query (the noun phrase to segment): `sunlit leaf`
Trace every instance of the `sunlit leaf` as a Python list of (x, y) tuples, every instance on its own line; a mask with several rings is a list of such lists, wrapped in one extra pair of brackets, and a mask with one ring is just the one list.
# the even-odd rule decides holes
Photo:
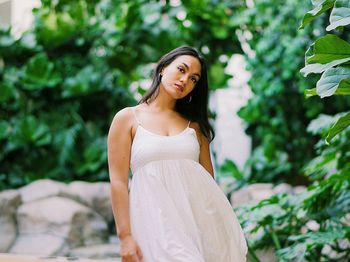
[(317, 94), (322, 98), (333, 95), (339, 86), (342, 81), (345, 81), (347, 84), (350, 80), (350, 67), (338, 67), (336, 68), (331, 68), (325, 71), (316, 85)]
[(326, 138), (326, 143), (329, 144), (332, 138), (341, 132), (345, 129), (350, 125), (350, 112), (348, 112), (337, 120), (331, 128)]
[(322, 0), (318, 1), (313, 1), (313, 4), (316, 5), (314, 8), (305, 14), (301, 24), (298, 29), (302, 29), (303, 28), (317, 17), (319, 16), (328, 10), (333, 7), (335, 0)]
[(31, 58), (23, 68), (23, 79), (22, 83), (24, 88), (30, 90), (34, 90), (41, 89), (47, 87), (51, 88), (61, 81), (61, 78), (58, 73), (55, 69), (53, 63), (49, 61), (48, 57), (44, 53), (40, 53), (35, 56)]
[(331, 12), (329, 20), (330, 20), (330, 25), (326, 27), (326, 30), (329, 31), (334, 29), (340, 26), (345, 26), (350, 24), (350, 1), (348, 0), (336, 0), (332, 12)]
[(316, 40), (310, 47), (305, 56), (307, 63), (317, 63), (326, 64), (335, 60), (346, 59), (350, 59), (350, 44), (342, 39), (335, 35), (327, 34), (327, 35)]

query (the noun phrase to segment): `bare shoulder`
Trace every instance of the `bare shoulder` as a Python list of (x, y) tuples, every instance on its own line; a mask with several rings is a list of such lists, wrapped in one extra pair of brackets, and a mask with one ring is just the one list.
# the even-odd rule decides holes
[(113, 118), (110, 128), (109, 133), (114, 132), (117, 130), (125, 132), (125, 131), (128, 132), (130, 131), (132, 126), (133, 116), (132, 107), (125, 107), (117, 112)]

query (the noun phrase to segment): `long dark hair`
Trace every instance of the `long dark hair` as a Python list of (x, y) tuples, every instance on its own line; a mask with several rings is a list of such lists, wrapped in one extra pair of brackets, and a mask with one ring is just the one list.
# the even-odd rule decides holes
[[(152, 84), (148, 90), (139, 101), (138, 104), (145, 103), (149, 104), (155, 99), (159, 92), (159, 88), (161, 81), (161, 77), (160, 73), (162, 69), (174, 61), (178, 56), (185, 55), (190, 55), (198, 59), (201, 65), (201, 76), (199, 80), (192, 91), (185, 97), (176, 101), (175, 110), (187, 119), (198, 123), (203, 134), (208, 138), (210, 142), (214, 139), (215, 135), (214, 129), (209, 122), (208, 117), (208, 89), (207, 66), (204, 57), (194, 48), (190, 46), (181, 46), (174, 49), (161, 57), (152, 75)], [(192, 97), (189, 103), (190, 96)]]

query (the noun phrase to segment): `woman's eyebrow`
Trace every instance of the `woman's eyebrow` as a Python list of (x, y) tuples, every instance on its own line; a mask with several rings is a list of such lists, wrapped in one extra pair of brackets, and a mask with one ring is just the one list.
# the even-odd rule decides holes
[[(187, 69), (190, 67), (185, 63), (183, 61), (182, 64), (184, 64)], [(196, 76), (200, 77), (200, 74), (196, 73), (193, 75), (198, 75)]]

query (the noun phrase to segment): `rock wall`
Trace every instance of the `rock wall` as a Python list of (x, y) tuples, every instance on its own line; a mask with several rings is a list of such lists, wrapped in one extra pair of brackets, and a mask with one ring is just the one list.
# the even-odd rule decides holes
[[(105, 248), (108, 254), (118, 256), (118, 242), (115, 238), (115, 231), (113, 215), (110, 199), (110, 184), (104, 182), (92, 183), (77, 181), (67, 184), (45, 179), (36, 181), (17, 190), (7, 190), (0, 193), (0, 252), (7, 253), (48, 256), (57, 255), (68, 256), (82, 251), (84, 246), (95, 247), (100, 250)], [(92, 254), (94, 249), (90, 249)]]

